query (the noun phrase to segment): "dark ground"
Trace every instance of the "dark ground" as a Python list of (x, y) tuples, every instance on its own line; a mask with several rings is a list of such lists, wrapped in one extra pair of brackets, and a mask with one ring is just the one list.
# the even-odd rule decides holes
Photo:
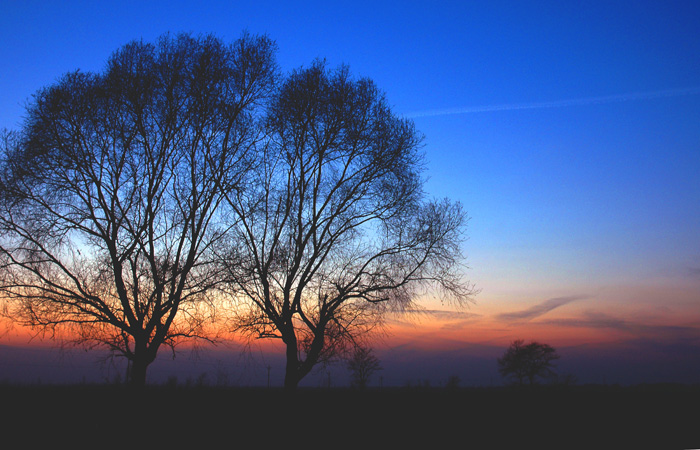
[(700, 448), (700, 386), (679, 385), (609, 386), (545, 386), (533, 388), (388, 388), (360, 391), (349, 389), (302, 389), (292, 394), (276, 389), (193, 387), (149, 387), (137, 392), (122, 386), (81, 385), (67, 386), (28, 386), (4, 385), (0, 388), (2, 402), (2, 419), (0, 423), (5, 439), (17, 435), (25, 448), (39, 448), (39, 444), (55, 445), (65, 442), (76, 448), (130, 447), (221, 448), (321, 448), (469, 448), (500, 449), (504, 448), (679, 449)]

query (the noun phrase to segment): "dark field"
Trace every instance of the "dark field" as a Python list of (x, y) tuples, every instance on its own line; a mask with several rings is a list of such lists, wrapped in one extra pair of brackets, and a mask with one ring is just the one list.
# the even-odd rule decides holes
[(24, 442), (35, 444), (71, 443), (73, 447), (102, 447), (247, 448), (353, 448), (359, 446), (373, 448), (563, 448), (621, 449), (630, 448), (685, 449), (700, 447), (700, 386), (672, 385), (654, 385), (630, 387), (606, 386), (586, 386), (517, 388), (403, 388), (359, 391), (348, 389), (303, 389), (293, 393), (272, 389), (151, 387), (138, 391), (112, 386), (5, 386), (1, 388), (3, 405), (1, 425), (6, 438), (15, 434)]

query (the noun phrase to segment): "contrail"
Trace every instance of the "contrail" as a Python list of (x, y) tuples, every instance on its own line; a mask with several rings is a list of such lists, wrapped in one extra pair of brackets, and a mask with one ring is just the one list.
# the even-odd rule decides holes
[(451, 108), (421, 111), (408, 114), (405, 117), (410, 118), (464, 114), (501, 111), (509, 111), (531, 109), (556, 108), (570, 106), (589, 105), (650, 99), (680, 96), (695, 95), (700, 94), (700, 87), (685, 88), (664, 90), (613, 95), (553, 101), (515, 104), (509, 104)]

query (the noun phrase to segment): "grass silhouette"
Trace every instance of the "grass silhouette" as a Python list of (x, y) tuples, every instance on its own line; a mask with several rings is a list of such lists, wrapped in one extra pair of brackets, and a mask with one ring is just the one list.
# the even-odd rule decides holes
[(3, 402), (3, 427), (7, 435), (28, 425), (45, 438), (72, 435), (74, 439), (130, 439), (130, 433), (141, 430), (140, 441), (162, 444), (169, 441), (181, 445), (188, 439), (199, 448), (204, 448), (204, 441), (223, 442), (234, 447), (242, 441), (264, 448), (295, 443), (311, 449), (322, 442), (332, 446), (346, 444), (371, 446), (407, 444), (446, 445), (450, 448), (506, 448), (512, 446), (532, 446), (536, 448), (695, 448), (700, 444), (699, 415), (700, 385), (659, 384), (626, 387), (601, 385), (467, 388), (379, 388), (360, 390), (345, 388), (301, 388), (294, 392), (273, 388), (187, 387), (150, 386), (139, 390), (113, 385), (26, 386), (8, 385), (0, 386)]

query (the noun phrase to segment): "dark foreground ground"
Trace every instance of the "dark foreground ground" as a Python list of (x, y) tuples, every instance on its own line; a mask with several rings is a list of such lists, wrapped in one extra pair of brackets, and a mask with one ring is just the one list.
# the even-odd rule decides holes
[(675, 385), (542, 387), (525, 389), (507, 388), (422, 389), (404, 388), (359, 391), (348, 389), (312, 389), (289, 393), (275, 389), (152, 387), (139, 391), (117, 386), (5, 386), (0, 387), (2, 402), (0, 427), (6, 440), (16, 435), (20, 440), (20, 448), (38, 448), (42, 445), (71, 444), (72, 448), (257, 448), (410, 448), (450, 448), (503, 449), (507, 448), (676, 449), (700, 448), (700, 386)]

